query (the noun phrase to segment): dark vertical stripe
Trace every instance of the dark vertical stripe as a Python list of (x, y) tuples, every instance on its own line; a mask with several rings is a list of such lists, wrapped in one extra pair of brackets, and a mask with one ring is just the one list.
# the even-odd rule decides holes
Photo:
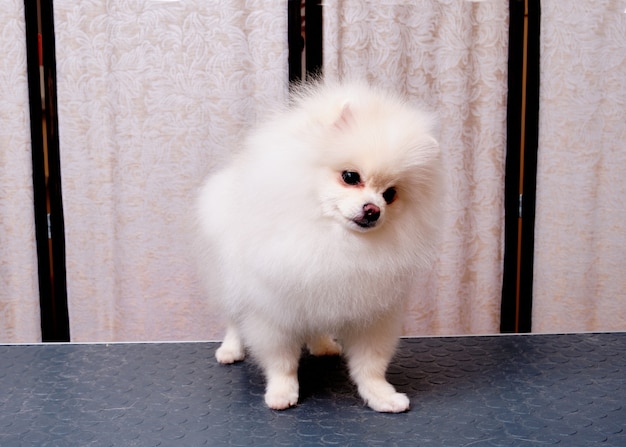
[[(61, 179), (57, 115), (55, 49), (52, 0), (25, 0), (26, 39), (32, 148), (34, 200), (34, 207), (41, 314), (42, 341), (70, 341), (66, 285), (64, 224), (61, 191)], [(45, 110), (42, 110), (41, 103), (39, 60), (39, 36), (41, 36), (42, 57), (44, 70)], [(51, 239), (48, 238), (48, 213), (50, 217)], [(41, 19), (41, 30), (38, 25), (38, 12)], [(48, 180), (46, 185), (46, 166), (49, 173)]]
[(289, 84), (299, 82), (302, 78), (302, 52), (304, 44), (301, 31), (301, 5), (300, 0), (288, 0), (288, 47), (289, 51), (288, 62)]
[(306, 63), (306, 72), (315, 75), (321, 75), (323, 67), (323, 8), (320, 0), (306, 0), (305, 9)]
[[(505, 249), (501, 315), (501, 332), (531, 332), (535, 208), (538, 135), (539, 93), (539, 64), (540, 0), (510, 0), (509, 58), (508, 67), (507, 146), (505, 190)], [(520, 195), (522, 199), (520, 217)]]

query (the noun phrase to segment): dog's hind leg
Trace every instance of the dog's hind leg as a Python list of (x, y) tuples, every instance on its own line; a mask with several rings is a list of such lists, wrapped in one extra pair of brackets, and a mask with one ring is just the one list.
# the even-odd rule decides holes
[(342, 351), (341, 345), (331, 336), (327, 334), (323, 334), (318, 336), (311, 339), (307, 344), (307, 348), (312, 355), (317, 356), (332, 356), (341, 355)]
[(224, 364), (229, 364), (244, 360), (245, 356), (245, 349), (236, 327), (231, 323), (227, 328), (227, 330), (224, 339), (221, 345), (216, 351), (215, 356), (219, 363)]

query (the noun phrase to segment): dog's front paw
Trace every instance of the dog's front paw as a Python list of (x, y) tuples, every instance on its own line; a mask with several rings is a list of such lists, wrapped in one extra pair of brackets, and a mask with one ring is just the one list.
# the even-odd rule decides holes
[(408, 398), (405, 394), (397, 392), (394, 387), (382, 378), (377, 380), (361, 380), (358, 384), (358, 389), (360, 394), (368, 406), (374, 410), (379, 412), (394, 413), (400, 413), (408, 410), (410, 406), (410, 402)]
[(267, 387), (265, 395), (265, 401), (268, 407), (275, 410), (283, 410), (296, 405), (298, 400), (299, 391), (299, 387), (297, 379), (289, 378), (285, 377), (285, 378), (274, 380), (270, 380)]
[(395, 392), (385, 396), (378, 396), (367, 399), (367, 404), (374, 410), (379, 412), (394, 413), (398, 413), (406, 411), (410, 408), (410, 401), (406, 394)]

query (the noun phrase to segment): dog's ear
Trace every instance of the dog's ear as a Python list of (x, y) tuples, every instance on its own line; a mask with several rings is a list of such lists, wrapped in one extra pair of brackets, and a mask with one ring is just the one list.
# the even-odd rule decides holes
[(333, 125), (336, 129), (340, 130), (344, 130), (349, 128), (354, 118), (352, 110), (350, 103), (347, 100), (343, 105), (339, 117), (335, 121)]

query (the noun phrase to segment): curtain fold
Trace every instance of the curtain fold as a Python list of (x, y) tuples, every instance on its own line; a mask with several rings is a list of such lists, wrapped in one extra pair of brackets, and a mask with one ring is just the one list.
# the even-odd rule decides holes
[(566, 2), (542, 0), (541, 35), (541, 72), (537, 193), (532, 330), (539, 332), (626, 330), (626, 43), (626, 18), (624, 2), (615, 0)]
[(222, 320), (210, 309), (199, 287), (193, 261), (189, 259), (189, 216), (196, 189), (209, 171), (229, 157), (245, 128), (267, 109), (287, 99), (287, 9), (284, 3), (270, 0), (214, 2), (195, 0), (181, 2), (138, 0), (81, 1), (57, 0), (54, 5), (56, 38), (61, 164), (67, 251), (68, 298), (72, 341), (167, 340), (211, 339), (222, 336)]
[(8, 0), (0, 9), (0, 22), (2, 26), (0, 33), (0, 125), (0, 342), (41, 342), (37, 260), (33, 205), (32, 161), (25, 37), (24, 2), (16, 0)]
[(327, 75), (339, 77), (364, 77), (375, 83), (401, 91), (439, 115), (440, 125), (439, 139), (444, 155), (447, 191), (439, 259), (432, 270), (418, 279), (404, 329), (406, 335), (488, 333), (499, 332), (502, 277), (504, 221), (504, 165), (505, 161), (508, 37), (508, 2), (472, 2), (461, 0), (419, 0), (404, 2), (386, 1), (340, 1), (324, 4), (324, 70)]

